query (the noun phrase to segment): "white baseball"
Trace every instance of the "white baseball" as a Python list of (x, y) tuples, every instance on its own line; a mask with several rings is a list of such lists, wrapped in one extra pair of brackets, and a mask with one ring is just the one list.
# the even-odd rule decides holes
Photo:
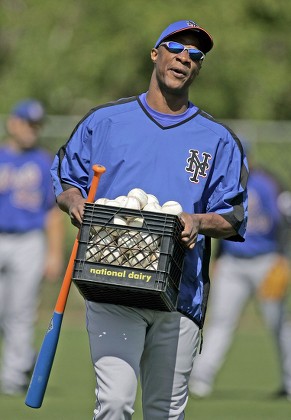
[(140, 202), (136, 197), (135, 197), (129, 196), (131, 197), (127, 197), (127, 200), (124, 206), (126, 208), (139, 210), (141, 209)]
[(93, 240), (95, 237), (102, 228), (102, 226), (98, 225), (92, 225), (90, 231), (90, 235)]
[(126, 226), (127, 225), (127, 221), (126, 218), (123, 217), (118, 215), (115, 215), (113, 219), (113, 222), (114, 224)]
[(159, 258), (160, 254), (159, 251), (157, 251), (153, 252), (150, 256), (150, 264), (149, 269), (157, 270), (158, 266)]
[(115, 200), (108, 200), (105, 204), (105, 205), (110, 206), (117, 207), (121, 207), (119, 202)]
[(117, 244), (117, 245), (124, 250), (132, 249), (132, 248), (136, 247), (137, 243), (136, 232), (126, 232), (122, 234), (121, 235), (118, 239)]
[(99, 245), (100, 246), (105, 246), (112, 245), (113, 241), (113, 239), (109, 232), (108, 232), (104, 229), (102, 230), (100, 230), (96, 235), (94, 239), (95, 239), (95, 243)]
[(134, 197), (138, 199), (140, 203), (140, 208), (143, 209), (143, 207), (147, 204), (148, 200), (148, 196), (142, 189), (138, 188), (133, 188), (135, 189), (130, 190), (128, 194), (128, 197)]
[(113, 218), (113, 224), (117, 225), (116, 228), (112, 229), (111, 233), (110, 231), (112, 237), (113, 237), (115, 240), (125, 231), (117, 227), (120, 226), (127, 226), (127, 219), (117, 214)]
[(153, 202), (154, 203), (148, 203), (143, 209), (144, 211), (159, 212), (159, 214), (162, 210), (161, 206), (157, 203)]
[(156, 250), (159, 247), (160, 243), (160, 236), (155, 234), (150, 234), (145, 232), (141, 232), (140, 234), (142, 238), (142, 240), (139, 245), (140, 248), (144, 247), (147, 248), (152, 251)]
[(129, 256), (128, 263), (131, 267), (136, 268), (145, 268), (149, 266), (150, 262), (148, 253), (147, 253), (140, 252), (135, 254), (133, 253)]
[(147, 194), (148, 199), (147, 204), (155, 203), (159, 204), (159, 199), (158, 201), (157, 197), (152, 194)]
[(94, 202), (97, 204), (104, 205), (109, 201), (107, 198), (102, 198), (104, 197), (98, 199)]
[(94, 262), (98, 262), (100, 259), (100, 255), (99, 248), (95, 246), (91, 246), (93, 245), (89, 243), (89, 246), (87, 250), (86, 249), (86, 253), (85, 257), (86, 261)]
[(127, 199), (128, 197), (124, 195), (122, 195), (117, 197), (116, 197), (114, 201), (115, 201), (120, 204), (120, 207), (124, 207), (126, 205)]
[(106, 247), (108, 248), (104, 248), (100, 253), (100, 262), (114, 265), (118, 265), (122, 264), (123, 258), (123, 257), (120, 251), (115, 247)]
[(129, 217), (127, 221), (127, 225), (131, 227), (142, 227), (144, 222), (144, 219), (141, 217)]
[(163, 213), (171, 214), (176, 215), (180, 214), (183, 210), (181, 205), (178, 202), (174, 201), (167, 201), (162, 205), (162, 209), (161, 209)]

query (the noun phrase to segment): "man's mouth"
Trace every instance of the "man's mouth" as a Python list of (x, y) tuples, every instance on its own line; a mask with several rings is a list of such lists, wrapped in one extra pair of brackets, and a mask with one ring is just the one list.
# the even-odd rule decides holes
[(174, 73), (176, 77), (181, 78), (186, 76), (187, 74), (187, 72), (186, 71), (179, 68), (174, 67), (170, 69), (172, 73), (173, 72)]

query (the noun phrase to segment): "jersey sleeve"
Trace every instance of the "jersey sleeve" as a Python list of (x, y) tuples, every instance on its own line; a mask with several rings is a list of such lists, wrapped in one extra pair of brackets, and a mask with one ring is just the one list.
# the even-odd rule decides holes
[(90, 162), (92, 131), (89, 126), (89, 117), (79, 123), (74, 130), (70, 138), (66, 144), (60, 148), (54, 159), (51, 169), (51, 172), (55, 194), (57, 196), (66, 190), (72, 187), (78, 188), (85, 199), (87, 197), (88, 189), (89, 175), (91, 167)]
[(229, 240), (243, 241), (245, 235), (248, 212), (247, 205), (247, 195), (248, 165), (247, 160), (242, 147), (238, 139), (233, 137), (229, 134), (226, 142), (221, 142), (217, 151), (216, 162), (214, 174), (211, 178), (208, 199), (207, 212), (214, 212), (219, 214), (233, 226), (238, 234), (227, 239)]

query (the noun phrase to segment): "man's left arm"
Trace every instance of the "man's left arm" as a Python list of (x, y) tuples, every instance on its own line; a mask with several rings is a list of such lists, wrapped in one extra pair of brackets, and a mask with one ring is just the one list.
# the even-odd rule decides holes
[(216, 213), (198, 214), (191, 214), (183, 212), (180, 216), (184, 228), (181, 235), (181, 239), (185, 246), (189, 248), (189, 249), (193, 249), (198, 238), (198, 234), (202, 234), (208, 236), (219, 239), (222, 238), (227, 238), (236, 235), (236, 231), (230, 223), (224, 218), (220, 215)]

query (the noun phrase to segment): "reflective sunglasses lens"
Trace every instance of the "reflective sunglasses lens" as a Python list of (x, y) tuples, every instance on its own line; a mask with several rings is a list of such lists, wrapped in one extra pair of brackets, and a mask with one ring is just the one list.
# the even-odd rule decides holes
[(170, 41), (167, 43), (166, 43), (170, 52), (177, 53), (181, 53), (184, 49), (184, 45), (181, 44), (176, 42)]
[(182, 44), (176, 42), (170, 41), (169, 42), (165, 44), (167, 45), (169, 51), (172, 53), (178, 54), (182, 52), (186, 49), (188, 51), (190, 58), (194, 61), (199, 61), (203, 59), (204, 57), (204, 55), (200, 50), (196, 49), (189, 49), (189, 50)]
[(203, 59), (204, 58), (204, 54), (201, 51), (197, 50), (189, 50), (189, 54), (190, 58), (194, 61), (199, 61)]
[(184, 49), (184, 46), (181, 44), (174, 42), (168, 42), (167, 45), (168, 49), (171, 53), (175, 53), (177, 54), (181, 53)]

